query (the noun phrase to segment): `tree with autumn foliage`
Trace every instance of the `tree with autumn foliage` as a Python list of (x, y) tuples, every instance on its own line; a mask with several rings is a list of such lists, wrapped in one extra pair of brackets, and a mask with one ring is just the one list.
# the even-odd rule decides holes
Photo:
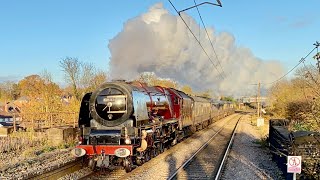
[(61, 109), (61, 104), (60, 100), (61, 96), (61, 90), (59, 86), (53, 82), (52, 82), (50, 77), (47, 74), (47, 78), (43, 78), (38, 75), (30, 75), (21, 80), (18, 84), (19, 88), (21, 91), (20, 95), (23, 96), (28, 97), (29, 101), (27, 105), (22, 109), (25, 112), (33, 113), (40, 112), (45, 112), (60, 111)]
[(15, 100), (20, 97), (20, 90), (17, 84), (17, 83), (10, 81), (6, 81), (2, 83), (0, 83), (0, 102), (4, 102), (6, 103), (10, 101)]
[(181, 87), (181, 91), (182, 91), (187, 94), (190, 95), (194, 94), (193, 93), (193, 91), (191, 87), (187, 85), (185, 85)]
[(224, 101), (235, 102), (236, 102), (236, 101), (233, 96), (222, 96), (220, 100)]
[(31, 75), (26, 77), (17, 83), (21, 92), (21, 96), (27, 98), (27, 102), (20, 104), (21, 113), (20, 116), (23, 123), (32, 123), (27, 125), (38, 126), (37, 121), (41, 121), (43, 123), (47, 126), (50, 126), (54, 124), (59, 126), (68, 124), (72, 124), (77, 118), (78, 113), (79, 109), (79, 101), (74, 98), (65, 98), (62, 90), (57, 84), (52, 81), (51, 73), (44, 71), (41, 76), (39, 75)]
[(178, 87), (178, 83), (175, 81), (170, 79), (166, 79), (160, 78), (155, 75), (155, 73), (151, 72), (143, 72), (142, 74), (141, 72), (139, 79), (137, 81), (147, 84), (149, 86), (158, 86), (172, 88), (176, 88)]
[(305, 130), (320, 131), (320, 75), (317, 71), (313, 66), (306, 66), (297, 70), (295, 74), (295, 78), (290, 81), (283, 81), (279, 82), (273, 86), (270, 90), (269, 95), (269, 100), (270, 104), (269, 108), (274, 114), (275, 118), (288, 118), (291, 122), (291, 126), (292, 130)]

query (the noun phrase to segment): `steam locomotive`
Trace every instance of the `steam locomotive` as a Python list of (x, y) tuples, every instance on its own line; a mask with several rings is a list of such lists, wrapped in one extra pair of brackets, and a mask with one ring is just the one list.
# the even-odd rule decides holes
[(210, 99), (201, 97), (190, 96), (183, 92), (172, 88), (166, 88), (158, 86), (148, 86), (142, 83), (134, 82), (115, 81), (102, 84), (98, 89), (91, 93), (87, 93), (83, 98), (81, 104), (78, 123), (80, 130), (80, 137), (79, 144), (72, 150), (72, 154), (76, 157), (83, 157), (90, 168), (94, 170), (98, 168), (108, 168), (112, 169), (121, 166), (129, 173), (135, 165), (140, 165), (161, 153), (167, 148), (169, 148), (193, 133), (198, 130), (208, 127), (213, 121), (226, 116), (233, 112), (233, 103), (214, 102)]

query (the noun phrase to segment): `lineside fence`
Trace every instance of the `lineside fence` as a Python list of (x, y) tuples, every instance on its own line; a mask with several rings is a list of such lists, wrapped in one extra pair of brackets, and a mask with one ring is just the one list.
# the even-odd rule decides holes
[(297, 175), (298, 179), (320, 179), (320, 133), (316, 132), (306, 131), (300, 131), (292, 132), (288, 130), (289, 120), (285, 119), (271, 119), (269, 129), (269, 137), (270, 149), (272, 153), (272, 158), (277, 164), (284, 174), (286, 178), (291, 180), (293, 178), (292, 173), (287, 173), (287, 156), (302, 156), (302, 173)]
[(20, 129), (32, 129), (37, 131), (38, 130), (44, 130), (49, 128), (62, 127), (77, 127), (78, 123), (78, 112), (49, 112), (45, 113), (25, 113), (13, 114), (13, 125), (14, 131), (16, 131)]

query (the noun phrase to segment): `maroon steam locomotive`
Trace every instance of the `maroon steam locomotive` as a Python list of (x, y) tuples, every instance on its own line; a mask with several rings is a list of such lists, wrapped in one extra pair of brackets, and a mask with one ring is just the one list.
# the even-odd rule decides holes
[(128, 173), (136, 165), (140, 165), (154, 157), (183, 139), (198, 130), (209, 126), (212, 122), (233, 112), (233, 106), (229, 103), (214, 102), (210, 99), (200, 97), (190, 96), (181, 91), (171, 88), (166, 88), (158, 86), (150, 86), (137, 82), (129, 82), (120, 81), (116, 82), (110, 82), (102, 84), (98, 89), (91, 93), (87, 93), (82, 99), (79, 117), (80, 141), (76, 148), (72, 150), (72, 154), (77, 157), (83, 157), (92, 169), (101, 168), (114, 168), (118, 166), (123, 166)]

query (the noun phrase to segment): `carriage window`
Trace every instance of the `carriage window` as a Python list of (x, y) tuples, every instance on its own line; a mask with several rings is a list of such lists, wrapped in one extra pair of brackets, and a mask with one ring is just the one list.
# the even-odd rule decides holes
[(177, 105), (179, 104), (179, 100), (175, 95), (174, 100), (174, 104)]

